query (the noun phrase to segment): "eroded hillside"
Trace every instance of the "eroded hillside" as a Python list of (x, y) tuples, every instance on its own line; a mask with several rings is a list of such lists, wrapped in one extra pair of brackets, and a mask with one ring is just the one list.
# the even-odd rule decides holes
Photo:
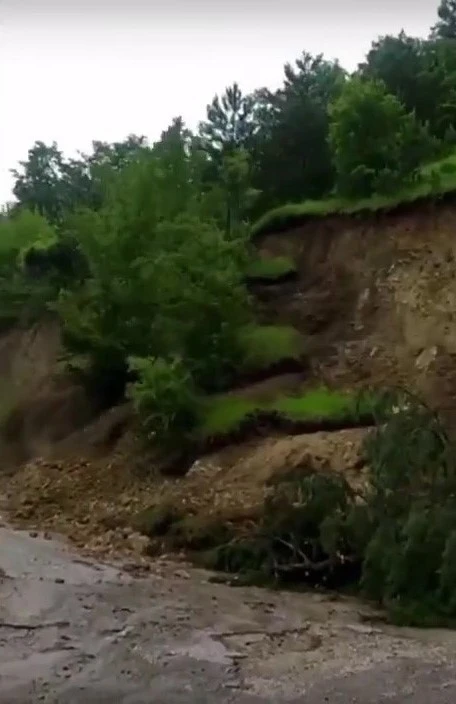
[(455, 241), (456, 211), (454, 204), (439, 205), (424, 203), (401, 212), (379, 214), (370, 218), (338, 217), (314, 220), (291, 231), (264, 235), (257, 244), (264, 256), (288, 255), (298, 264), (299, 280), (279, 286), (263, 287), (257, 292), (266, 312), (295, 326), (311, 338), (312, 371), (315, 377), (329, 383), (351, 387), (367, 384), (384, 385), (401, 384), (422, 394), (439, 409), (452, 411), (456, 405), (456, 378), (452, 363), (456, 352), (456, 334), (454, 326), (456, 295)]
[[(153, 454), (146, 454), (135, 437), (130, 408), (125, 405), (94, 418), (94, 410), (82, 391), (66, 378), (60, 369), (58, 330), (47, 324), (34, 331), (8, 333), (2, 341), (2, 380), (5, 388), (19, 388), (24, 371), (23, 357), (33, 359), (33, 367), (18, 396), (10, 395), (3, 435), (4, 455), (10, 463), (27, 462), (2, 483), (11, 515), (22, 523), (59, 530), (70, 535), (81, 547), (142, 552), (146, 542), (137, 534), (145, 525), (137, 520), (143, 510), (153, 506), (153, 520), (171, 515), (173, 520), (189, 519), (173, 544), (180, 549), (203, 544), (207, 535), (226, 522), (244, 532), (259, 515), (274, 478), (294, 469), (309, 467), (341, 471), (355, 484), (363, 481), (364, 465), (360, 450), (366, 428), (310, 433), (264, 428), (259, 434), (204, 455), (183, 478), (164, 477), (157, 471)], [(374, 218), (332, 218), (311, 221), (291, 231), (265, 235), (256, 243), (261, 257), (287, 256), (296, 264), (296, 274), (280, 282), (251, 283), (263, 321), (292, 325), (303, 334), (307, 349), (306, 360), (301, 369), (274, 369), (274, 375), (230, 393), (245, 398), (270, 398), (282, 391), (292, 392), (322, 384), (350, 390), (372, 385), (380, 389), (398, 384), (420, 393), (452, 422), (456, 411), (456, 373), (452, 364), (456, 350), (456, 336), (453, 326), (455, 303), (456, 208), (450, 204), (437, 206), (425, 204), (408, 211), (378, 215)], [(165, 550), (170, 546), (160, 539), (154, 548)]]

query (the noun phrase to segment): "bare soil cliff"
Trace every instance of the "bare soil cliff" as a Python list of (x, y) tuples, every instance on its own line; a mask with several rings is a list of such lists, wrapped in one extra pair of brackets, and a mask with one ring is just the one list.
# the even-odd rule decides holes
[[(56, 325), (47, 323), (32, 331), (14, 331), (0, 339), (0, 380), (3, 390), (1, 445), (4, 471), (0, 478), (0, 492), (5, 494), (12, 517), (23, 524), (61, 530), (86, 548), (143, 550), (144, 544), (130, 526), (131, 517), (149, 505), (166, 506), (209, 523), (215, 518), (247, 525), (259, 513), (271, 476), (289, 469), (311, 464), (349, 473), (352, 482), (363, 481), (363, 463), (359, 451), (365, 429), (287, 437), (274, 435), (231, 446), (201, 459), (183, 479), (162, 478), (154, 469), (153, 460), (139, 449), (132, 432), (129, 406), (115, 409), (97, 418), (85, 394), (59, 370), (60, 339)], [(429, 403), (444, 413), (451, 430), (456, 431), (456, 206), (421, 204), (410, 210), (371, 217), (337, 217), (311, 221), (291, 231), (264, 235), (257, 244), (262, 256), (288, 255), (298, 264), (298, 276), (292, 281), (253, 287), (264, 320), (293, 324), (308, 338), (310, 369), (307, 380), (347, 389), (402, 385), (424, 396)], [(7, 478), (5, 470), (20, 463), (23, 467)], [(260, 383), (265, 394), (271, 393), (267, 380)], [(293, 374), (283, 378), (286, 387), (293, 383)], [(282, 383), (275, 377), (269, 382), (274, 389)]]

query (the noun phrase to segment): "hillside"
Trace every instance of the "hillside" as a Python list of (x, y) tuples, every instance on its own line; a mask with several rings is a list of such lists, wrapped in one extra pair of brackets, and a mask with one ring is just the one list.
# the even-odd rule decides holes
[[(155, 517), (168, 512), (192, 519), (176, 545), (194, 547), (219, 525), (237, 525), (241, 532), (260, 514), (272, 480), (296, 467), (310, 466), (342, 471), (353, 485), (363, 481), (363, 461), (360, 448), (366, 429), (352, 428), (306, 433), (299, 429), (270, 428), (202, 456), (183, 479), (160, 475), (153, 453), (146, 453), (136, 438), (129, 405), (98, 414), (84, 398), (84, 392), (66, 379), (60, 368), (58, 329), (47, 323), (30, 332), (16, 330), (3, 336), (1, 346), (2, 388), (23, 390), (17, 397), (10, 394), (2, 440), (3, 454), (17, 466), (10, 476), (2, 474), (2, 492), (8, 495), (11, 514), (19, 523), (65, 532), (81, 547), (100, 550), (128, 550), (140, 558), (145, 542), (138, 534), (138, 513), (152, 505)], [(423, 203), (407, 211), (360, 218), (334, 217), (309, 222), (286, 232), (265, 234), (257, 244), (260, 258), (286, 257), (294, 263), (294, 274), (283, 279), (249, 283), (264, 322), (293, 326), (305, 337), (307, 353), (302, 369), (274, 369), (272, 375), (233, 391), (228, 396), (262, 400), (327, 384), (331, 389), (354, 390), (371, 385), (379, 389), (401, 384), (418, 393), (454, 423), (456, 407), (456, 372), (452, 363), (456, 350), (456, 337), (452, 324), (455, 307), (454, 271), (456, 211), (455, 205)]]

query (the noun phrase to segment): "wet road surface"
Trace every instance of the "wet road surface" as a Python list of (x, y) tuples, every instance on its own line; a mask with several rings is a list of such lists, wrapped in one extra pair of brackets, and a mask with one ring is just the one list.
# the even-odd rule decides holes
[(136, 577), (120, 568), (93, 563), (78, 556), (62, 543), (3, 527), (0, 531), (0, 704), (114, 704), (258, 704), (262, 703), (343, 704), (453, 704), (456, 700), (456, 634), (449, 631), (411, 631), (366, 624), (359, 615), (367, 609), (352, 601), (321, 595), (280, 593), (251, 588), (234, 588), (208, 582), (208, 575), (202, 571), (184, 569), (168, 563), (156, 563), (146, 577)]

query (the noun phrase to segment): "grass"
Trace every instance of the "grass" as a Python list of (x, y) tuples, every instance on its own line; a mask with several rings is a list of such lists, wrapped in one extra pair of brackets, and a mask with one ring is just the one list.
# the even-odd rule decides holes
[(271, 404), (271, 408), (293, 421), (307, 420), (355, 420), (361, 415), (368, 411), (367, 405), (359, 404), (357, 397), (346, 393), (331, 391), (323, 387), (311, 391), (301, 396), (279, 398)]
[(252, 325), (245, 328), (241, 334), (241, 342), (244, 352), (244, 363), (241, 371), (245, 373), (252, 373), (267, 369), (284, 360), (299, 360), (304, 351), (303, 341), (299, 332), (294, 327), (269, 325), (259, 326)]
[(234, 433), (238, 430), (246, 419), (256, 413), (269, 411), (279, 413), (282, 417), (295, 422), (328, 422), (332, 421), (352, 423), (371, 415), (375, 398), (367, 396), (361, 399), (356, 395), (339, 391), (333, 391), (323, 387), (295, 396), (280, 396), (272, 402), (263, 403), (228, 395), (221, 396), (208, 400), (203, 420), (198, 433), (199, 437), (204, 440)]
[(297, 268), (292, 258), (285, 256), (279, 256), (275, 257), (260, 257), (254, 260), (247, 269), (247, 278), (251, 280), (267, 280), (272, 281), (297, 272)]
[(309, 219), (314, 219), (332, 215), (349, 215), (367, 212), (373, 213), (378, 211), (391, 209), (400, 205), (426, 199), (435, 196), (442, 196), (451, 192), (456, 192), (456, 153), (421, 167), (422, 180), (410, 187), (399, 190), (391, 195), (374, 195), (368, 198), (353, 200), (335, 197), (322, 200), (308, 200), (301, 203), (291, 203), (280, 206), (267, 212), (254, 223), (251, 228), (251, 237), (255, 238), (267, 232), (278, 231), (304, 222)]
[(199, 429), (198, 434), (201, 438), (206, 439), (223, 435), (227, 435), (238, 429), (246, 418), (258, 410), (258, 406), (254, 401), (233, 396), (217, 396), (207, 402), (205, 411), (201, 425)]

